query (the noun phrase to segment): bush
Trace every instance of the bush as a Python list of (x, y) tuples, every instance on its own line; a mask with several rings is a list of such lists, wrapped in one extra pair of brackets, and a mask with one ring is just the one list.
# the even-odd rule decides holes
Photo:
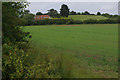
[[(20, 78), (25, 77), (26, 72), (27, 72), (28, 65), (25, 61), (27, 60), (25, 60), (28, 54), (26, 52), (26, 55), (22, 49), (20, 50), (16, 47), (18, 46), (14, 46), (10, 44), (8, 45), (9, 44), (4, 44), (3, 47), (3, 51), (4, 49), (3, 54), (4, 54), (3, 57), (3, 64), (2, 62), (3, 66), (3, 69), (2, 67), (3, 75), (2, 73), (4, 79), (5, 78), (9, 78), (7, 79), (14, 78)], [(26, 65), (27, 66), (24, 65), (25, 63)]]
[[(58, 67), (57, 66), (53, 60), (52, 55), (47, 52), (49, 50), (42, 48), (39, 52), (38, 49), (34, 48), (31, 46), (26, 52), (22, 49), (18, 49), (18, 47), (14, 45), (10, 44), (4, 44), (3, 47), (4, 51), (3, 52), (4, 56), (3, 54), (3, 60), (2, 65), (3, 65), (2, 69), (3, 73), (2, 75), (3, 79), (20, 78), (20, 79), (27, 78), (36, 78), (36, 74), (37, 76), (39, 73), (39, 77), (42, 78), (59, 78), (61, 77), (59, 72), (55, 72), (58, 71)], [(42, 55), (40, 57), (39, 63), (38, 61), (36, 64), (35, 60), (35, 53)], [(42, 49), (43, 52), (41, 52)]]

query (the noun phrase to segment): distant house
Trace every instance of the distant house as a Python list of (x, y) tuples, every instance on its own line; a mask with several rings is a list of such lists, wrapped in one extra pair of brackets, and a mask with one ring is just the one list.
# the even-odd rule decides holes
[(50, 18), (50, 16), (48, 15), (36, 15), (35, 18), (35, 20), (42, 20), (46, 18)]

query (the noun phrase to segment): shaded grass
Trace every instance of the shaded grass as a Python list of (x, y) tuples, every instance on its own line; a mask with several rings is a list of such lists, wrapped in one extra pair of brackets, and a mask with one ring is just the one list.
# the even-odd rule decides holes
[[(65, 25), (61, 26), (52, 25), (36, 26), (31, 26), (25, 27), (26, 32), (27, 31), (30, 31), (32, 35), (32, 40), (34, 43), (34, 44), (38, 45), (38, 50), (46, 56), (46, 54), (49, 54), (52, 56), (48, 58), (53, 60), (53, 63), (55, 60), (55, 67), (57, 67), (57, 69), (55, 71), (60, 73), (61, 77), (66, 78), (70, 77), (74, 78), (87, 77), (87, 78), (94, 77), (117, 77), (117, 73), (118, 71), (117, 67), (118, 47), (118, 39), (117, 24), (103, 24), (105, 25), (97, 24), (93, 24), (95, 25), (90, 25), (66, 26)], [(41, 54), (37, 53), (35, 53), (37, 54), (32, 56), (35, 57), (36, 63), (39, 63)]]

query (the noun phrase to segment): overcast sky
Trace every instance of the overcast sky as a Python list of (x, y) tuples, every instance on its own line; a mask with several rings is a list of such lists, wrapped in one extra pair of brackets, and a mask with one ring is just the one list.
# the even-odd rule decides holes
[(59, 13), (62, 4), (67, 4), (71, 12), (73, 9), (73, 11), (80, 12), (89, 11), (91, 13), (95, 13), (95, 14), (99, 11), (102, 13), (117, 14), (118, 14), (118, 2), (30, 2), (30, 4), (28, 8), (29, 9), (31, 13), (35, 14), (37, 12), (47, 13), (47, 9), (48, 10), (52, 8), (58, 11)]
[(120, 0), (28, 0), (26, 1), (33, 2), (119, 2)]

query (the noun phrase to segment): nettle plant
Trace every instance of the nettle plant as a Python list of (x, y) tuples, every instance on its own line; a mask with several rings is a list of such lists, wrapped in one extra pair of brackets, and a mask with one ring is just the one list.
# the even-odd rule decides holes
[(12, 78), (20, 78), (26, 75), (23, 74), (27, 73), (24, 71), (26, 71), (27, 65), (26, 66), (24, 65), (26, 58), (28, 55), (27, 53), (26, 55), (22, 49), (20, 50), (15, 46), (7, 45), (9, 44), (4, 44), (3, 46), (4, 52), (3, 50), (3, 54), (5, 54), (7, 55), (3, 55), (3, 70), (2, 68), (3, 72), (3, 78), (7, 78), (5, 77)]
[(34, 51), (31, 49), (30, 49), (26, 52), (23, 51), (25, 50), (19, 49), (18, 50), (17, 46), (7, 45), (9, 44), (4, 44), (3, 47), (4, 51), (3, 52), (4, 56), (3, 54), (3, 70), (2, 68), (3, 74), (2, 73), (4, 79), (5, 78), (37, 78), (35, 77), (42, 78), (60, 78), (60, 74), (57, 72), (55, 71), (57, 71), (56, 64), (52, 63), (54, 62), (52, 58), (51, 60), (51, 55), (42, 55), (41, 53), (41, 59), (40, 63), (34, 63), (34, 60), (30, 59), (31, 55), (32, 57), (31, 53), (32, 55)]

